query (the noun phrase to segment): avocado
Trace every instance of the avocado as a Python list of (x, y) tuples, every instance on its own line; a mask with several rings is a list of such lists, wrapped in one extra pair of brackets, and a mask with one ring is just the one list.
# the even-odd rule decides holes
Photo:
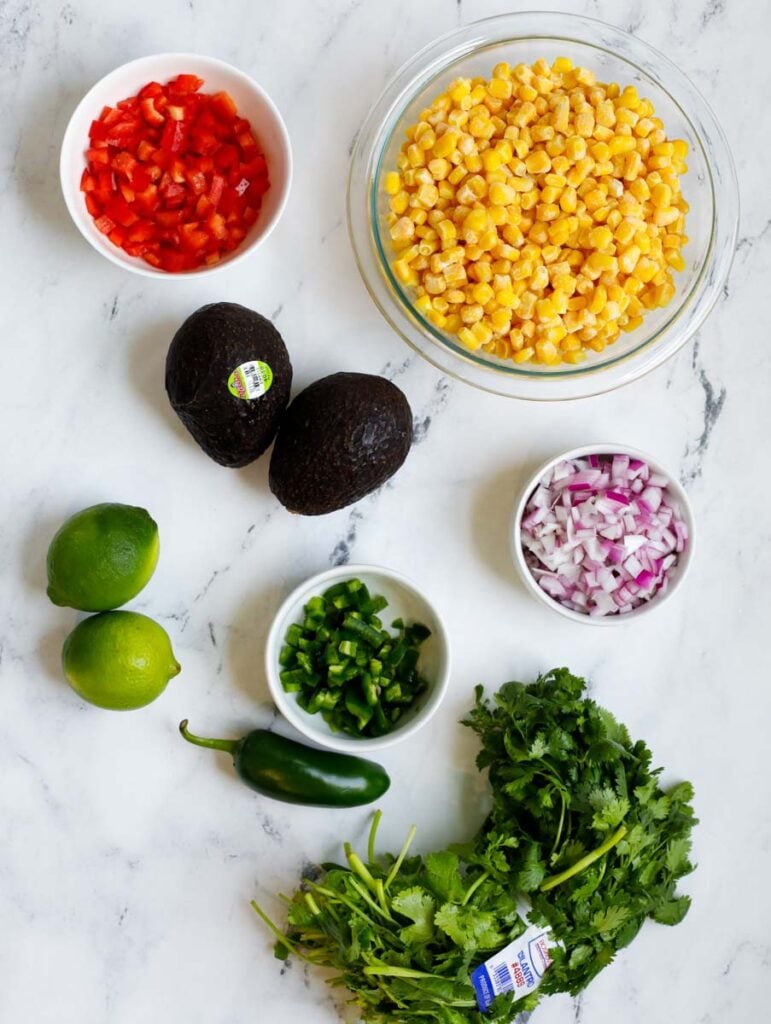
[(412, 414), (406, 398), (399, 388), (383, 377), (358, 373), (342, 372), (321, 379), (310, 385), (293, 400), (281, 423), (270, 461), (269, 484), (272, 492), (289, 511), (307, 515), (323, 515), (352, 504), (380, 486), (398, 470), (406, 458), (412, 442)]
[(286, 346), (273, 324), (255, 311), (234, 303), (220, 302), (203, 306), (188, 317), (176, 332), (167, 355), (165, 385), (172, 407), (197, 443), (215, 462), (228, 467), (241, 467), (258, 458), (272, 442), (290, 396), (292, 369)]

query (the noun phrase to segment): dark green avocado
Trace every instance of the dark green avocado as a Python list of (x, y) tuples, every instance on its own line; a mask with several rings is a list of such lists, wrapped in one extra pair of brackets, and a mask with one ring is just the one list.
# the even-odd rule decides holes
[(174, 336), (167, 355), (165, 385), (172, 407), (197, 443), (215, 462), (228, 467), (241, 467), (258, 458), (272, 442), (289, 399), (292, 379), (292, 366), (282, 337), (271, 322), (253, 310), (234, 303), (221, 302), (203, 306), (186, 319)]
[(406, 458), (412, 442), (412, 414), (406, 398), (399, 388), (381, 376), (342, 372), (323, 378), (310, 385), (293, 400), (281, 423), (270, 461), (269, 484), (276, 497), (289, 511), (306, 515), (322, 515), (352, 504), (379, 487), (398, 470)]

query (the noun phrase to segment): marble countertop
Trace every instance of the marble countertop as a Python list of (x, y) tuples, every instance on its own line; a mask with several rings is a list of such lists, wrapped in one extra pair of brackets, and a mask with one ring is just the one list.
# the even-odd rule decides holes
[[(592, 693), (652, 745), (657, 760), (696, 784), (698, 813), (691, 913), (677, 930), (650, 925), (580, 999), (555, 998), (535, 1013), (537, 1024), (737, 1024), (766, 1017), (771, 988), (771, 829), (769, 603), (771, 478), (763, 452), (771, 434), (771, 358), (763, 312), (771, 265), (770, 147), (758, 114), (771, 95), (770, 11), (722, 0), (643, 5), (637, 0), (563, 0), (562, 7), (610, 20), (667, 52), (707, 96), (729, 134), (743, 192), (739, 250), (725, 294), (697, 338), (651, 376), (620, 391), (579, 403), (533, 405), (487, 395), (442, 377), (408, 350), (380, 317), (357, 276), (344, 221), (344, 182), (351, 143), (369, 105), (399, 65), (440, 32), (507, 7), (496, 0), (291, 0), (283, 4), (93, 0), (40, 4), (8, 0), (0, 5), (0, 202), (4, 258), (0, 290), (2, 474), (0, 493), (0, 1020), (55, 1024), (241, 1024), (289, 1019), (334, 1024), (339, 1010), (321, 979), (272, 959), (269, 939), (248, 906), (253, 895), (278, 914), (274, 893), (291, 889), (305, 863), (335, 856), (342, 839), (363, 840), (369, 813), (308, 810), (263, 800), (234, 782), (228, 761), (182, 744), (175, 729), (183, 716), (198, 730), (232, 735), (274, 720), (261, 667), (264, 637), (277, 604), (296, 582), (341, 560), (380, 562), (408, 573), (439, 600), (454, 639), (454, 670), (448, 699), (420, 739), (382, 755), (394, 783), (383, 804), (382, 844), (396, 847), (413, 821), (424, 851), (463, 837), (479, 823), (484, 789), (472, 765), (474, 740), (457, 724), (478, 681), (492, 687), (562, 663), (592, 679)], [(132, 277), (91, 251), (70, 223), (57, 186), (58, 146), (69, 113), (92, 82), (127, 59), (162, 50), (195, 50), (228, 60), (258, 78), (283, 110), (293, 141), (297, 171), (288, 215), (257, 255), (209, 281), (165, 282)], [(242, 302), (275, 319), (293, 355), (296, 388), (338, 368), (394, 374), (415, 409), (419, 442), (392, 484), (348, 510), (319, 519), (290, 518), (268, 492), (266, 459), (243, 471), (226, 471), (204, 457), (170, 412), (163, 389), (163, 362), (173, 330), (198, 304), (223, 299)], [(507, 519), (526, 473), (555, 451), (594, 439), (618, 440), (648, 450), (681, 475), (694, 504), (700, 545), (687, 586), (662, 612), (619, 630), (594, 630), (565, 621), (526, 596), (507, 554)], [(156, 617), (169, 632), (184, 671), (152, 707), (122, 716), (83, 705), (62, 681), (58, 655), (76, 614), (50, 605), (44, 593), (44, 555), (54, 529), (74, 510), (104, 499), (144, 505), (159, 522), (163, 550), (156, 576), (132, 606)]]

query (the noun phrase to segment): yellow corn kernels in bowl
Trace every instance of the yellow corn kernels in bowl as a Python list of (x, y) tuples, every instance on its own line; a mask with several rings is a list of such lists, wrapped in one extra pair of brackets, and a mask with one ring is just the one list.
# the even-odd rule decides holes
[(640, 97), (635, 88), (597, 82), (592, 72), (560, 57), (550, 65), (543, 59), (528, 65), (497, 64), (491, 78), (457, 78), (408, 129), (395, 167), (384, 175), (394, 274), (401, 285), (412, 290), (417, 310), (435, 327), (457, 337), (463, 345), (517, 363), (576, 364), (640, 325), (649, 310), (667, 305), (676, 294), (672, 272), (684, 269), (685, 217), (688, 207), (680, 191), (680, 176), (686, 172), (687, 142), (669, 139), (649, 100)]

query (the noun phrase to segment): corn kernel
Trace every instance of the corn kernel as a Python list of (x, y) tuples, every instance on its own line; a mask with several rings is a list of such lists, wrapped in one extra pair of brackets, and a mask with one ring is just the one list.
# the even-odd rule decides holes
[(604, 249), (611, 245), (613, 238), (613, 232), (607, 227), (603, 226), (594, 229), (589, 232), (588, 240), (590, 246), (596, 249)]
[(658, 208), (668, 208), (672, 200), (672, 191), (669, 185), (660, 183), (653, 186), (651, 193), (651, 200), (654, 206)]

